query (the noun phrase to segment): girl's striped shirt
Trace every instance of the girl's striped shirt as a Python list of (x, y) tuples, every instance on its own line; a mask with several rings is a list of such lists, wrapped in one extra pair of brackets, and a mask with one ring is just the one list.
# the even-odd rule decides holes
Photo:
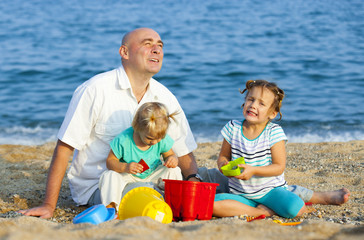
[[(265, 128), (257, 138), (252, 140), (247, 139), (243, 134), (243, 121), (231, 120), (225, 125), (221, 131), (221, 133), (225, 139), (231, 146), (231, 152), (232, 160), (243, 156), (245, 160), (246, 164), (253, 166), (267, 166), (272, 164), (271, 150), (270, 150), (273, 145), (281, 141), (287, 141), (287, 138), (282, 128), (277, 124), (268, 122)], [(229, 186), (231, 193), (238, 194), (250, 199), (258, 199), (262, 197), (272, 189), (280, 186), (287, 187), (287, 184), (284, 178), (284, 174), (283, 172), (280, 176), (264, 177), (254, 176), (248, 180), (241, 180), (234, 177), (229, 178)]]

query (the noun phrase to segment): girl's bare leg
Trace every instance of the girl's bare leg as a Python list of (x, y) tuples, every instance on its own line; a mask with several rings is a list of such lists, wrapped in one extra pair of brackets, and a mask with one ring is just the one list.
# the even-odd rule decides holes
[(269, 216), (273, 215), (274, 213), (273, 211), (263, 205), (259, 205), (256, 207), (252, 207), (237, 201), (233, 200), (221, 200), (223, 201), (218, 201), (214, 202), (213, 212), (213, 216), (218, 217), (229, 217), (243, 215), (253, 216), (253, 217), (262, 215)]

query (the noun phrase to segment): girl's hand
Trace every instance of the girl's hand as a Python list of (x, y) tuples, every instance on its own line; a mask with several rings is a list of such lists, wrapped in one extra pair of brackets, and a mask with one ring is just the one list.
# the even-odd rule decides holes
[(166, 166), (168, 168), (174, 168), (178, 166), (178, 157), (177, 159), (176, 155), (172, 155), (168, 157), (167, 158), (165, 161), (164, 166)]
[(243, 171), (240, 175), (236, 176), (235, 177), (242, 180), (249, 180), (254, 174), (255, 176), (255, 167), (253, 166), (248, 165), (244, 164), (240, 164), (237, 166), (245, 169)]
[(222, 172), (221, 167), (226, 165), (230, 162), (228, 160), (221, 158), (219, 159), (218, 160), (217, 165), (220, 172)]
[(220, 172), (222, 173), (221, 167), (227, 165), (231, 159), (231, 145), (224, 139), (221, 147), (219, 156), (217, 161), (217, 165)]
[(136, 162), (130, 162), (132, 163), (128, 163), (125, 170), (126, 170), (127, 173), (134, 174), (141, 173), (143, 170), (143, 166), (140, 164)]

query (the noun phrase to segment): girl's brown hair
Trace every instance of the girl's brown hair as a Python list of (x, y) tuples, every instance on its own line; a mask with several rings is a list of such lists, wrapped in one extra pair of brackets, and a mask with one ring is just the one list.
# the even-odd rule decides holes
[(161, 103), (157, 102), (149, 102), (143, 104), (137, 111), (132, 122), (132, 126), (135, 132), (142, 132), (150, 135), (156, 138), (164, 138), (166, 134), (170, 122), (170, 118), (175, 121), (174, 117), (178, 114), (177, 112), (169, 114), (167, 109), (165, 105)]
[(275, 84), (276, 83), (265, 81), (267, 80), (248, 80), (246, 83), (246, 88), (242, 91), (239, 90), (241, 94), (244, 94), (247, 90), (247, 96), (249, 92), (249, 91), (255, 87), (261, 87), (270, 90), (275, 96), (274, 100), (271, 107), (278, 113), (279, 113), (280, 117), (278, 121), (282, 119), (282, 114), (280, 110), (281, 109), (282, 101), (285, 96), (285, 95), (284, 91)]

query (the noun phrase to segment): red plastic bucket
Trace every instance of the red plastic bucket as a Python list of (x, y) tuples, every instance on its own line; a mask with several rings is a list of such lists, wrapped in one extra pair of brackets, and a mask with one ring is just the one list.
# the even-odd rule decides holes
[(201, 220), (210, 220), (212, 216), (213, 207), (216, 190), (216, 188), (219, 184), (215, 183), (197, 182), (176, 180), (172, 180), (164, 179), (165, 185), (165, 200), (167, 204), (171, 207), (173, 214), (173, 221), (192, 221), (196, 219)]

